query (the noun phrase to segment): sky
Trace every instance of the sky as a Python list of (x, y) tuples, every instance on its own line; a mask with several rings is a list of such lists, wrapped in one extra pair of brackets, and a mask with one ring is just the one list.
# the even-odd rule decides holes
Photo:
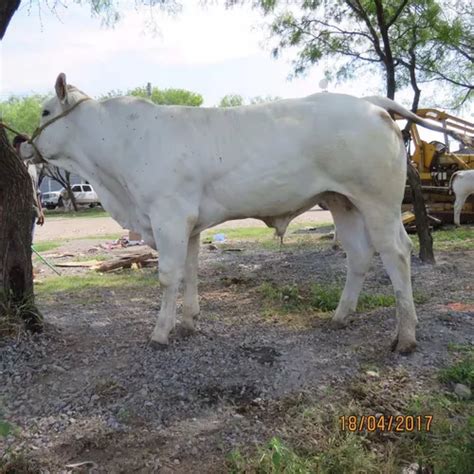
[[(183, 10), (174, 17), (155, 10), (152, 19), (149, 10), (130, 8), (123, 12), (121, 21), (113, 28), (103, 27), (99, 18), (91, 18), (89, 6), (70, 5), (67, 9), (61, 8), (55, 16), (45, 6), (39, 11), (36, 4), (23, 1), (21, 9), (14, 15), (1, 46), (1, 100), (13, 94), (52, 93), (57, 74), (64, 71), (69, 82), (92, 96), (98, 96), (112, 90), (125, 91), (150, 82), (160, 88), (184, 88), (200, 93), (204, 98), (204, 105), (213, 106), (227, 93), (239, 94), (247, 98), (257, 96), (301, 97), (321, 90), (319, 83), (323, 77), (324, 65), (313, 67), (305, 77), (290, 80), (292, 53), (276, 60), (271, 56), (267, 30), (263, 26), (265, 21), (259, 12), (248, 7), (240, 7), (229, 10), (216, 4), (203, 8), (190, 1), (185, 0)], [(376, 81), (366, 79), (342, 85), (329, 84), (328, 91), (365, 95), (381, 92)], [(156, 33), (149, 25), (151, 19), (158, 28)]]

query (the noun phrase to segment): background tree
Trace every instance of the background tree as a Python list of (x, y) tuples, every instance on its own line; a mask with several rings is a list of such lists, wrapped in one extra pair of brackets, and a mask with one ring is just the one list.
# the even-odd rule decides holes
[(276, 57), (286, 48), (296, 48), (297, 54), (294, 64), (294, 74), (298, 75), (325, 59), (331, 59), (326, 63), (328, 75), (344, 80), (352, 78), (363, 69), (364, 73), (377, 73), (384, 79), (387, 97), (394, 99), (396, 90), (410, 83), (410, 63), (414, 61), (414, 69), (418, 77), (418, 82), (441, 81), (450, 85), (455, 89), (460, 88), (470, 95), (473, 88), (472, 79), (473, 66), (472, 57), (473, 32), (472, 27), (473, 13), (460, 2), (445, 0), (320, 0), (288, 2), (260, 0), (255, 2), (266, 15), (272, 16), (270, 30), (277, 43), (272, 52)]
[(203, 98), (201, 94), (191, 91), (183, 89), (175, 88), (160, 89), (153, 86), (149, 92), (145, 85), (144, 87), (138, 87), (129, 90), (125, 93), (119, 90), (113, 90), (99, 97), (100, 100), (123, 96), (132, 96), (145, 98), (150, 100), (157, 105), (170, 105), (201, 106), (203, 102)]
[(220, 101), (218, 105), (220, 107), (231, 107), (240, 106), (244, 104), (244, 99), (241, 95), (235, 94), (226, 94)]
[(203, 102), (203, 98), (201, 94), (186, 90), (170, 88), (166, 89), (161, 89), (154, 87), (151, 90), (151, 95), (149, 96), (146, 87), (138, 87), (128, 91), (127, 95), (139, 97), (148, 98), (154, 103), (158, 105), (174, 105), (197, 106), (195, 107), (201, 106)]
[(252, 105), (256, 104), (260, 104), (275, 101), (282, 98), (275, 96), (256, 96), (249, 99), (248, 102), (240, 95), (236, 94), (226, 94), (220, 101), (218, 105), (220, 107), (232, 107), (244, 105), (247, 103)]
[(266, 96), (257, 96), (250, 98), (249, 103), (253, 105), (254, 104), (258, 104), (271, 102), (276, 101), (281, 99), (282, 98), (278, 96), (274, 96), (268, 95)]

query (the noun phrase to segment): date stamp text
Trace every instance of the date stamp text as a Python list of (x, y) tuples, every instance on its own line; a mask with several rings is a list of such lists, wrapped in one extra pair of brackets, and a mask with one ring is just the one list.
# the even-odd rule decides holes
[(371, 415), (350, 415), (339, 417), (339, 426), (341, 431), (356, 432), (422, 432), (420, 431), (430, 432), (433, 419), (433, 415), (383, 415), (379, 416)]

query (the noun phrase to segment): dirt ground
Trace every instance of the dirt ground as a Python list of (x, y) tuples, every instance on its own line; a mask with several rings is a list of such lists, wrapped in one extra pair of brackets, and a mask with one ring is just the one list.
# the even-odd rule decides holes
[[(120, 234), (125, 232), (123, 228), (115, 221), (109, 217), (99, 217), (89, 218), (81, 217), (80, 219), (60, 218), (55, 218), (46, 219), (44, 226), (37, 226), (35, 232), (35, 242), (39, 242), (63, 239), (79, 239), (94, 236)], [(316, 206), (316, 207), (302, 214), (293, 220), (292, 223), (327, 223), (332, 222), (331, 212), (323, 210)], [(213, 229), (227, 228), (230, 227), (234, 228), (241, 227), (264, 227), (265, 225), (262, 221), (254, 219), (244, 219), (223, 223)]]
[[(347, 328), (334, 331), (328, 323), (328, 314), (280, 314), (262, 295), (262, 285), (295, 285), (303, 288), (313, 282), (342, 284), (345, 274), (345, 252), (332, 248), (330, 241), (317, 241), (321, 235), (310, 235), (303, 243), (279, 250), (257, 247), (245, 242), (233, 242), (222, 245), (203, 245), (200, 260), (200, 292), (201, 312), (198, 333), (187, 338), (175, 333), (168, 348), (157, 352), (147, 344), (159, 306), (160, 290), (156, 284), (139, 284), (140, 279), (155, 276), (156, 269), (130, 270), (130, 286), (91, 287), (39, 293), (37, 300), (46, 320), (46, 334), (12, 342), (0, 347), (0, 395), (7, 419), (19, 427), (19, 435), (7, 438), (2, 447), (24, 453), (50, 472), (151, 473), (228, 473), (226, 458), (233, 449), (263, 443), (278, 432), (284, 416), (283, 404), (306, 394), (334, 402), (357, 375), (368, 367), (376, 367), (380, 374), (402, 369), (411, 388), (430, 381), (433, 374), (448, 362), (448, 345), (474, 343), (473, 250), (439, 251), (437, 266), (425, 266), (414, 256), (412, 260), (414, 292), (424, 297), (418, 305), (418, 351), (407, 357), (390, 352), (389, 345), (395, 322), (393, 307), (378, 308), (358, 314)], [(375, 258), (363, 291), (390, 295), (392, 288), (379, 258)], [(96, 254), (98, 242), (83, 242), (84, 255)], [(62, 269), (64, 276), (91, 270)], [(90, 220), (95, 232), (103, 227), (97, 218)], [(57, 254), (66, 249), (54, 249), (49, 255)], [(74, 237), (79, 227), (70, 227)], [(37, 232), (40, 240), (48, 234)], [(308, 215), (321, 216), (321, 210)]]

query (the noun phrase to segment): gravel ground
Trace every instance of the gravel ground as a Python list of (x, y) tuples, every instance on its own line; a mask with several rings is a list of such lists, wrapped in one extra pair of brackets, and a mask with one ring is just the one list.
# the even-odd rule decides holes
[[(426, 379), (446, 363), (448, 343), (474, 343), (473, 251), (439, 252), (437, 266), (424, 266), (413, 256), (413, 282), (415, 291), (426, 296), (428, 302), (419, 305), (418, 350), (410, 356), (400, 356), (389, 351), (390, 336), (395, 326), (394, 308), (379, 308), (356, 316), (348, 328), (331, 330), (327, 319), (314, 315), (301, 321), (268, 316), (258, 288), (263, 282), (304, 285), (310, 282), (339, 282), (345, 275), (344, 252), (330, 248), (329, 243), (314, 249), (258, 250), (242, 244), (236, 253), (203, 245), (200, 269), (201, 317), (197, 334), (187, 338), (173, 337), (168, 349), (156, 352), (147, 345), (159, 304), (159, 290), (146, 286), (132, 293), (125, 288), (97, 289), (40, 299), (39, 304), (46, 317), (47, 327), (44, 335), (12, 342), (0, 347), (0, 396), (8, 419), (20, 428), (20, 434), (0, 443), (0, 449), (22, 450), (52, 472), (99, 472), (121, 473), (142, 472), (212, 473), (225, 472), (225, 457), (234, 447), (267, 441), (276, 423), (268, 414), (273, 403), (304, 393), (317, 394), (329, 387), (341, 389), (367, 364), (375, 364), (383, 370), (403, 367), (414, 381)], [(368, 291), (388, 293), (392, 289), (380, 261), (376, 257), (364, 288)], [(73, 469), (66, 465), (83, 462), (90, 463)]]

